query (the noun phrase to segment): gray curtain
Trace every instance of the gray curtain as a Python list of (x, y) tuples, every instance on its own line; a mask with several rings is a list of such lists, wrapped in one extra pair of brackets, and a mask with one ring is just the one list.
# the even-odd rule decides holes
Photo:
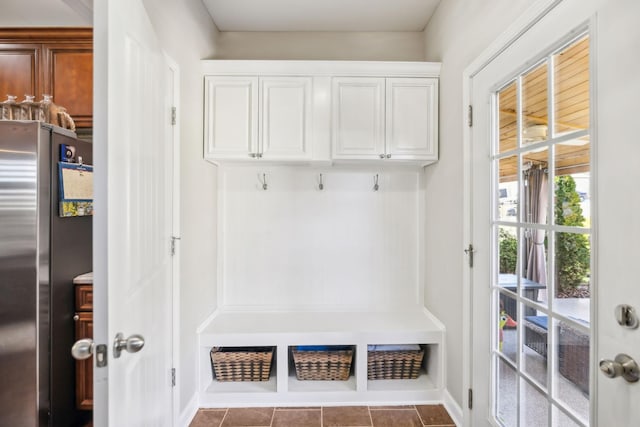
[[(537, 224), (545, 224), (547, 220), (548, 197), (549, 195), (547, 170), (539, 166), (534, 166), (526, 172), (525, 180), (527, 185), (525, 191), (526, 203), (525, 218), (526, 222)], [(545, 230), (540, 230), (530, 229), (526, 241), (526, 278), (541, 284), (547, 285), (547, 272), (544, 242), (545, 236)]]

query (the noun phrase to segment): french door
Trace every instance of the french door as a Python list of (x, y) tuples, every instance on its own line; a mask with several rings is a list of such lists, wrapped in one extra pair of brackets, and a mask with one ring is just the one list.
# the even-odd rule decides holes
[(588, 426), (591, 414), (591, 317), (593, 218), (591, 206), (595, 199), (592, 184), (590, 42), (588, 27), (584, 25), (574, 29), (560, 28), (554, 37), (544, 37), (544, 42), (526, 55), (505, 54), (491, 65), (501, 67), (499, 75), (492, 66), (474, 79), (474, 103), (479, 100), (482, 123), (472, 132), (483, 143), (474, 146), (474, 196), (486, 195), (485, 200), (474, 202), (474, 239), (483, 248), (482, 263), (473, 273), (474, 291), (484, 288), (482, 297), (485, 322), (483, 346), (486, 350), (487, 386), (486, 415), (493, 424), (504, 426)]
[(625, 354), (637, 360), (640, 356), (640, 331), (617, 322), (615, 308), (621, 304), (639, 307), (640, 290), (634, 285), (634, 249), (640, 236), (636, 217), (639, 205), (635, 197), (626, 197), (625, 183), (640, 179), (636, 161), (640, 147), (627, 143), (637, 135), (633, 102), (640, 94), (640, 83), (630, 70), (640, 69), (640, 57), (629, 54), (637, 43), (640, 32), (631, 16), (638, 16), (640, 4), (631, 1), (565, 0), (553, 4), (499, 52), (469, 76), (474, 120), (469, 151), (468, 192), (471, 217), (469, 236), (476, 250), (470, 275), (471, 309), (471, 381), (474, 399), (468, 425), (537, 426), (636, 425), (640, 412), (640, 389), (618, 375), (608, 379), (597, 367), (607, 367), (616, 355)]

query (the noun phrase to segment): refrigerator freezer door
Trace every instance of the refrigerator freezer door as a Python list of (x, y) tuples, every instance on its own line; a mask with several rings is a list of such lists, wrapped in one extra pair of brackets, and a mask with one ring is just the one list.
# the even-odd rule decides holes
[(40, 317), (38, 287), (39, 272), (38, 251), (38, 153), (39, 123), (0, 122), (0, 357), (0, 376), (3, 384), (0, 388), (0, 426), (38, 426), (38, 369), (34, 369), (38, 364), (38, 322)]

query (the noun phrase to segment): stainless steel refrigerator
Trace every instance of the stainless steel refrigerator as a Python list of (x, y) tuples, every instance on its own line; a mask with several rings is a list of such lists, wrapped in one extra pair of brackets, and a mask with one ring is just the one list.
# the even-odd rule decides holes
[(72, 281), (75, 276), (92, 270), (92, 217), (59, 217), (58, 165), (61, 144), (73, 146), (86, 164), (92, 164), (91, 144), (75, 139), (75, 133), (36, 121), (0, 121), (0, 426), (20, 427), (81, 425), (88, 414), (75, 409), (75, 362), (69, 352), (74, 342), (74, 287)]

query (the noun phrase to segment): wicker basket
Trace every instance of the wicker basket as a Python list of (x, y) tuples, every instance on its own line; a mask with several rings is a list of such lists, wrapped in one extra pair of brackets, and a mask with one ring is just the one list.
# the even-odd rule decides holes
[(271, 364), (274, 350), (273, 347), (216, 347), (211, 350), (211, 357), (212, 367), (215, 374), (215, 378), (219, 381), (269, 381)]
[(295, 346), (292, 350), (293, 358), (296, 370), (296, 376), (298, 380), (338, 380), (343, 381), (348, 380), (353, 356), (353, 349), (331, 349), (315, 351), (298, 350)]
[(424, 350), (421, 348), (414, 350), (368, 350), (367, 364), (368, 380), (374, 380), (407, 379), (417, 379), (424, 355)]

